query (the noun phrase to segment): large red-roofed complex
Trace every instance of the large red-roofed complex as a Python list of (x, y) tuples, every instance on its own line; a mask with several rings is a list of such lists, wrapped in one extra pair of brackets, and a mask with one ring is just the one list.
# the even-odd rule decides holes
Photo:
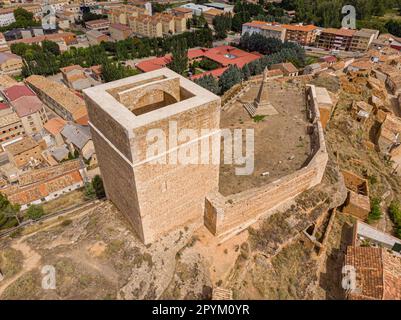
[[(188, 50), (188, 58), (189, 62), (197, 60), (208, 59), (219, 64), (220, 67), (214, 70), (205, 72), (194, 76), (191, 78), (193, 79), (202, 77), (208, 74), (218, 77), (231, 65), (235, 65), (239, 68), (241, 68), (246, 64), (260, 58), (262, 55), (254, 52), (250, 53), (231, 46), (220, 46), (213, 48), (201, 48)], [(147, 72), (163, 68), (169, 63), (170, 63), (172, 58), (170, 54), (164, 56), (143, 61), (138, 63), (136, 67), (142, 71)]]

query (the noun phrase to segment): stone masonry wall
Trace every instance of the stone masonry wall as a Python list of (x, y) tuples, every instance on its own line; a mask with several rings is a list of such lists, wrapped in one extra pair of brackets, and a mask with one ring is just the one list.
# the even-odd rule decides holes
[(261, 216), (272, 211), (279, 206), (287, 202), (308, 189), (320, 183), (324, 173), (328, 159), (319, 113), (314, 86), (310, 86), (306, 91), (309, 111), (308, 115), (310, 119), (313, 130), (312, 135), (312, 156), (309, 162), (304, 167), (297, 171), (265, 186), (255, 188), (236, 194), (225, 197), (217, 192), (210, 193), (206, 199), (204, 221), (206, 227), (215, 235), (222, 237), (228, 237), (237, 233), (256, 221)]

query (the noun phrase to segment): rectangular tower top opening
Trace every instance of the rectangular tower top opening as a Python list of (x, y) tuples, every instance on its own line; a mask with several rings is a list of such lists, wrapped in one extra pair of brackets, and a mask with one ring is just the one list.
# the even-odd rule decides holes
[(107, 90), (113, 97), (137, 116), (174, 104), (194, 96), (193, 94), (181, 86), (180, 79), (179, 77), (174, 77), (168, 78), (163, 75), (123, 85)]

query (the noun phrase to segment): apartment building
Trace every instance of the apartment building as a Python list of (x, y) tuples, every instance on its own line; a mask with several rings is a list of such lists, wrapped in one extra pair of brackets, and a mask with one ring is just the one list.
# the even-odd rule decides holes
[(0, 52), (0, 74), (16, 75), (20, 74), (22, 69), (23, 63), (21, 58), (17, 55), (7, 52)]
[(4, 104), (0, 104), (0, 110), (1, 114), (0, 119), (0, 143), (13, 140), (14, 139), (24, 135), (25, 133), (21, 120), (15, 112), (10, 108)]
[(350, 51), (357, 51), (364, 52), (368, 50), (373, 40), (377, 39), (379, 32), (378, 30), (366, 29), (363, 29), (356, 31), (353, 36), (352, 39), (350, 46)]
[(312, 25), (291, 25), (285, 24), (281, 26), (286, 30), (285, 35), (285, 41), (295, 42), (301, 45), (310, 45), (314, 43), (315, 43), (317, 34), (318, 34), (318, 29), (316, 26)]
[(10, 103), (20, 119), (24, 129), (27, 134), (38, 133), (43, 127), (43, 126), (48, 120), (44, 104), (40, 100), (33, 91), (26, 86), (20, 84), (16, 84), (4, 90), (3, 92), (5, 96)]
[(129, 38), (132, 33), (132, 31), (130, 27), (122, 24), (114, 23), (112, 24), (111, 24), (109, 29), (110, 33), (110, 37), (114, 40), (119, 41)]
[(163, 26), (161, 21), (156, 16), (140, 15), (137, 17), (132, 17), (134, 16), (129, 17), (129, 27), (132, 29), (133, 33), (141, 36), (152, 37), (163, 37)]
[(317, 47), (330, 50), (338, 50), (349, 51), (351, 46), (352, 41), (354, 34), (358, 31), (354, 30), (342, 28), (340, 29), (330, 28), (322, 30), (319, 36), (317, 42), (316, 40)]
[(94, 30), (98, 31), (102, 33), (106, 33), (106, 35), (109, 31), (110, 23), (110, 21), (106, 19), (96, 19), (98, 20), (94, 20), (86, 22), (85, 23), (85, 27), (89, 30)]
[(281, 26), (277, 24), (274, 24), (262, 21), (251, 21), (253, 22), (249, 22), (242, 25), (242, 36), (246, 33), (251, 34), (249, 35), (256, 33), (260, 34), (266, 37), (279, 39), (283, 42), (285, 41), (286, 33), (286, 29)]
[(0, 9), (0, 27), (8, 26), (14, 22), (16, 22), (13, 9), (12, 8), (9, 8), (5, 9)]
[(108, 13), (108, 20), (112, 23), (116, 23), (126, 25), (130, 24), (129, 23), (129, 21), (128, 21), (130, 17), (137, 17), (140, 15), (149, 15), (149, 13), (147, 9), (130, 5), (122, 5), (120, 6), (111, 8)]
[(86, 36), (90, 45), (97, 45), (101, 43), (102, 42), (106, 42), (110, 41), (110, 37), (107, 35), (99, 31), (95, 30), (91, 30), (86, 32)]

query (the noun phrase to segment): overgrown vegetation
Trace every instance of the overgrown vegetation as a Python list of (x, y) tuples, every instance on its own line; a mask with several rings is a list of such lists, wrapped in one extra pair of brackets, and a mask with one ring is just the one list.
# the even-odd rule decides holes
[(388, 207), (390, 217), (392, 221), (394, 224), (394, 232), (397, 237), (401, 239), (401, 209), (400, 204), (398, 200), (396, 200), (391, 202), (389, 208)]
[(379, 198), (372, 198), (371, 201), (371, 210), (368, 216), (368, 223), (372, 223), (378, 220), (382, 217), (382, 213), (380, 204), (381, 202)]

